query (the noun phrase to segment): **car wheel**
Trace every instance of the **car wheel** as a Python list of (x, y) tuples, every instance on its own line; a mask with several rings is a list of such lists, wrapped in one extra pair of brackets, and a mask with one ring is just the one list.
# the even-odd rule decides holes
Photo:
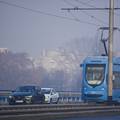
[(59, 97), (55, 103), (57, 104), (59, 101)]
[(34, 103), (34, 99), (32, 98), (28, 100), (25, 100), (25, 103), (28, 104), (33, 104)]
[(52, 104), (52, 98), (50, 98), (50, 102), (48, 103)]
[(9, 105), (15, 105), (15, 102), (9, 102)]
[(45, 96), (43, 95), (41, 102), (42, 104), (45, 103)]
[(31, 104), (33, 102), (30, 100), (26, 100), (25, 103), (27, 104)]

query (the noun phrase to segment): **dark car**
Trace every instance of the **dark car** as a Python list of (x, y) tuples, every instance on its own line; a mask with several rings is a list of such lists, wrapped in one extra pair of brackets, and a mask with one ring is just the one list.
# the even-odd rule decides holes
[(44, 103), (45, 99), (44, 93), (43, 95), (41, 92), (41, 88), (38, 86), (21, 86), (19, 87), (9, 95), (8, 99), (8, 103), (11, 105), (12, 104), (17, 104), (24, 103), (28, 104), (37, 103)]

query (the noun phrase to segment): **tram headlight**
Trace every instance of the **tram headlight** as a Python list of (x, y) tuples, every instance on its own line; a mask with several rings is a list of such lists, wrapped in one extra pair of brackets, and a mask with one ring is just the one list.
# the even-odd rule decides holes
[(87, 88), (84, 88), (85, 91)]
[(105, 88), (101, 88), (101, 90), (105, 90)]

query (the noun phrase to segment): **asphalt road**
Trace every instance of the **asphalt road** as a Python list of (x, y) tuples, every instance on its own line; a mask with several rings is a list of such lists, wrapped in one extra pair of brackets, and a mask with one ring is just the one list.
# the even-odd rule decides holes
[(117, 116), (99, 116), (85, 117), (81, 117), (73, 118), (59, 119), (60, 120), (120, 120), (120, 115), (115, 115)]

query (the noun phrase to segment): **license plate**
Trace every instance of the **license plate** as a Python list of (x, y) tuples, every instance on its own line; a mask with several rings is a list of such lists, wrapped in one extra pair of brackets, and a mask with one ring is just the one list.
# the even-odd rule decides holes
[(16, 103), (23, 103), (23, 100), (16, 100)]

